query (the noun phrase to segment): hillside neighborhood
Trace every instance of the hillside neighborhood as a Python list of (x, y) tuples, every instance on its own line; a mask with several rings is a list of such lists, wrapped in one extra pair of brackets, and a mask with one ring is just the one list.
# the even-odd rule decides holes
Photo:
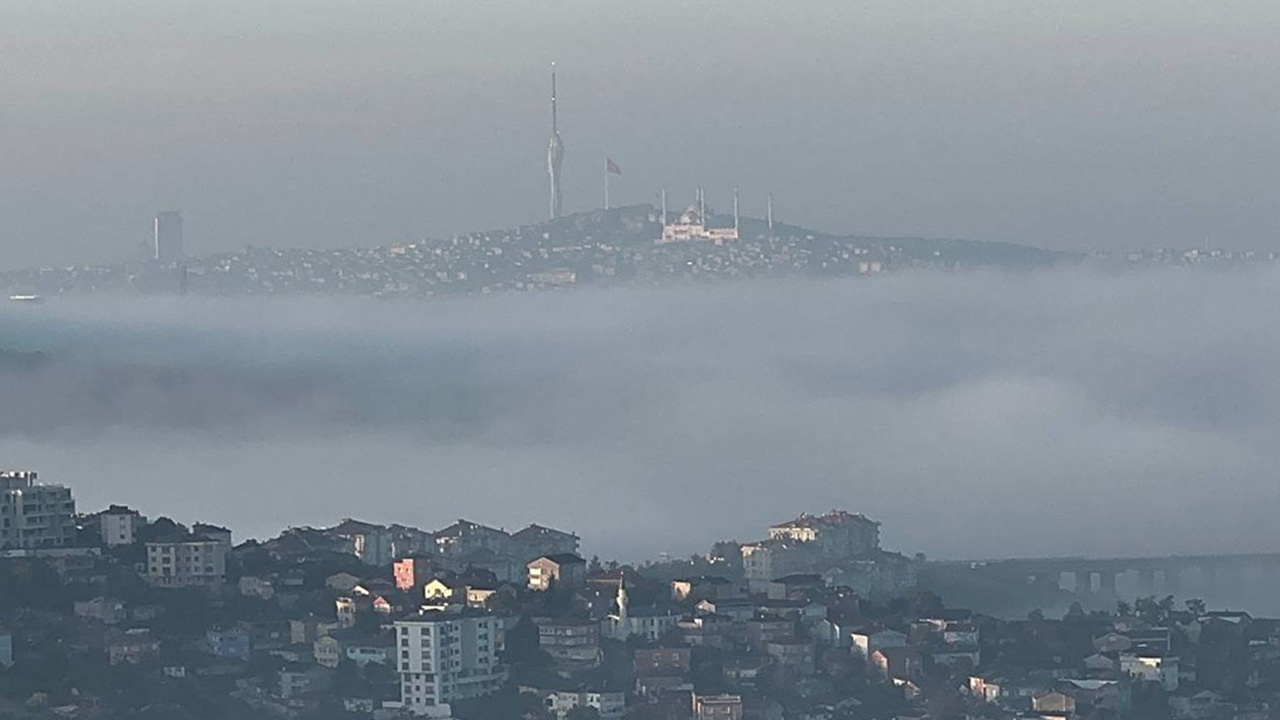
[(79, 513), (69, 487), (43, 483), (30, 471), (0, 473), (0, 718), (426, 718), (564, 720), (603, 718), (722, 720), (1183, 718), (1261, 720), (1280, 716), (1280, 621), (1209, 608), (1199, 601), (1149, 597), (1102, 612), (1074, 606), (1062, 617), (995, 618), (952, 606), (918, 584), (917, 560), (880, 548), (879, 522), (841, 510), (780, 520), (753, 542), (718, 541), (707, 554), (685, 561), (626, 565), (585, 556), (574, 533), (533, 523), (513, 532), (464, 519), (434, 531), (348, 520), (331, 527), (291, 527), (270, 540), (237, 542), (232, 531), (213, 523), (151, 518), (125, 506)]

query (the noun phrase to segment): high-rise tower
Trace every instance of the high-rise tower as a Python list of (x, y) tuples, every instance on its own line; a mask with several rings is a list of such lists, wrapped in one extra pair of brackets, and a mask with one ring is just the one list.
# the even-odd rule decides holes
[(175, 262), (181, 260), (184, 256), (183, 239), (183, 222), (181, 214), (177, 211), (163, 211), (156, 215), (153, 222), (153, 228), (152, 259), (161, 262)]
[(552, 62), (551, 71), (551, 110), (552, 130), (548, 150), (548, 168), (550, 183), (550, 219), (555, 219), (560, 216), (562, 206), (561, 183), (561, 169), (564, 153), (564, 145), (558, 130), (555, 66)]

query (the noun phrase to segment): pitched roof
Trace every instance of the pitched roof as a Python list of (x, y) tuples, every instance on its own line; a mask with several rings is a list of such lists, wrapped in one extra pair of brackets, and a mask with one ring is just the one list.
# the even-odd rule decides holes
[(816, 516), (803, 513), (795, 519), (770, 526), (779, 529), (792, 528), (813, 528), (836, 525), (842, 525), (854, 522), (865, 524), (878, 525), (881, 524), (868, 518), (862, 514), (854, 514), (841, 510), (833, 510), (825, 514)]
[(327, 532), (340, 535), (372, 533), (381, 530), (387, 530), (384, 526), (369, 523), (353, 519), (347, 518), (337, 525), (329, 529)]
[(460, 519), (452, 524), (436, 532), (435, 535), (438, 538), (459, 537), (468, 534), (480, 532), (506, 534), (504, 531), (463, 519)]
[(512, 538), (518, 540), (534, 539), (548, 536), (562, 538), (569, 538), (576, 539), (579, 537), (574, 533), (562, 531), (547, 527), (535, 524), (530, 525), (512, 534)]
[(532, 562), (545, 559), (550, 561), (558, 565), (577, 564), (585, 564), (586, 560), (576, 554), (570, 553), (557, 553), (540, 556)]

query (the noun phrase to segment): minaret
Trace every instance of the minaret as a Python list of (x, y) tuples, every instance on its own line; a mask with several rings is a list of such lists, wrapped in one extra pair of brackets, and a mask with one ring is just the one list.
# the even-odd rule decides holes
[(550, 181), (550, 217), (554, 220), (560, 216), (562, 207), (561, 184), (561, 169), (564, 153), (564, 145), (558, 130), (555, 65), (553, 61), (551, 68), (551, 110), (552, 130), (548, 150), (548, 169)]
[(667, 223), (667, 201), (665, 188), (661, 188), (661, 223), (664, 227)]
[(618, 617), (620, 630), (623, 636), (622, 639), (626, 639), (626, 635), (628, 632), (627, 622), (628, 616), (628, 607), (629, 601), (627, 593), (625, 589), (625, 578), (620, 575), (618, 594), (617, 592), (616, 600), (618, 607)]
[(769, 192), (767, 199), (767, 223), (769, 234), (772, 235), (773, 231), (773, 217), (772, 194)]
[(739, 232), (739, 192), (737, 187), (735, 187), (733, 197), (733, 215), (735, 236), (737, 236)]
[(699, 222), (705, 229), (706, 225), (705, 197), (704, 190), (700, 187), (698, 191), (699, 217)]

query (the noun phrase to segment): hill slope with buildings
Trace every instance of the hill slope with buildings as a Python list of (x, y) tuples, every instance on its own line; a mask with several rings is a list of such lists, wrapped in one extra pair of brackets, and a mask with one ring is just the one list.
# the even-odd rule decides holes
[(1080, 261), (1079, 256), (1015, 244), (949, 239), (839, 235), (749, 218), (720, 215), (696, 207), (669, 214), (664, 226), (661, 209), (644, 204), (575, 214), (538, 224), (396, 245), (339, 249), (250, 248), (169, 262), (143, 261), (103, 267), (81, 266), (0, 272), (0, 287), (48, 296), (85, 292), (186, 293), (221, 296), (300, 294), (420, 297), (471, 292), (524, 291), (582, 285), (662, 284), (689, 281), (719, 281), (745, 278), (858, 276), (921, 269), (985, 268), (1022, 270)]

